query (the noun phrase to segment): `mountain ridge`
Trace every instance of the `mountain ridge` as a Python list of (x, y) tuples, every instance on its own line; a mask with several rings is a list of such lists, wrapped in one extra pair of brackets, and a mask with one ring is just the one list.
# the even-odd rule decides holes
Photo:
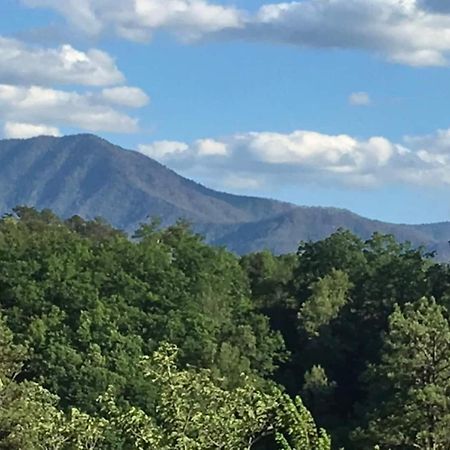
[(49, 208), (62, 217), (69, 217), (76, 214), (88, 219), (100, 216), (116, 227), (131, 232), (154, 215), (160, 217), (164, 226), (182, 218), (191, 222), (195, 230), (205, 235), (207, 241), (216, 245), (223, 245), (240, 254), (266, 249), (279, 253), (295, 251), (300, 240), (316, 240), (324, 238), (339, 228), (346, 228), (365, 239), (376, 231), (395, 235), (401, 241), (407, 240), (431, 250), (438, 250), (440, 259), (450, 259), (450, 250), (447, 243), (450, 239), (450, 222), (426, 223), (417, 225), (388, 223), (363, 217), (343, 208), (300, 206), (276, 200), (231, 194), (210, 189), (192, 180), (185, 178), (158, 162), (135, 151), (123, 149), (91, 133), (60, 137), (41, 136), (36, 138), (0, 140), (0, 213), (6, 213), (19, 204), (39, 208)]

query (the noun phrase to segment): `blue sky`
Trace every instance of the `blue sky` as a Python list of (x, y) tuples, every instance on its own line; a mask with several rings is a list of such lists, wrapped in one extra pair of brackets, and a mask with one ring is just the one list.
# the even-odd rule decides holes
[(266, 196), (300, 204), (344, 207), (362, 215), (383, 220), (414, 223), (450, 220), (450, 54), (450, 8), (438, 0), (302, 0), (297, 2), (177, 0), (2, 0), (0, 7), (0, 133), (5, 138), (52, 134), (93, 132), (123, 146), (149, 155), (184, 175), (217, 189), (244, 194)]

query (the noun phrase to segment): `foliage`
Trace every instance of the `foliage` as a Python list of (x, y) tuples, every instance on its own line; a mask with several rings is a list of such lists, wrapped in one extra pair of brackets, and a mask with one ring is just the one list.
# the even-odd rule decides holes
[(285, 430), (285, 433), (277, 433), (276, 440), (281, 446), (281, 450), (306, 450), (311, 449), (322, 450), (326, 450), (330, 449), (331, 442), (329, 438), (323, 430), (317, 430), (313, 419), (310, 413), (305, 407), (298, 396), (293, 403), (286, 395), (281, 405), (282, 411), (278, 417), (280, 427)]
[(370, 368), (367, 376), (370, 381), (370, 388), (372, 392), (372, 409), (369, 413), (370, 420), (365, 436), (382, 445), (382, 449), (409, 449), (420, 448), (426, 450), (444, 450), (450, 448), (450, 436), (449, 432), (450, 420), (450, 326), (443, 307), (437, 305), (434, 299), (430, 300), (424, 298), (414, 304), (406, 304), (403, 309), (397, 307), (389, 319), (389, 330), (384, 340), (384, 350), (379, 364)]
[(210, 368), (216, 377), (225, 377), (231, 386), (239, 382), (241, 372), (262, 377), (271, 374), (284, 355), (281, 335), (270, 330), (268, 320), (256, 311), (250, 300), (247, 281), (237, 258), (224, 250), (208, 247), (182, 223), (164, 230), (153, 227), (142, 228), (139, 241), (131, 241), (122, 234), (111, 231), (102, 221), (84, 222), (78, 217), (64, 223), (48, 211), (38, 212), (28, 208), (17, 208), (14, 215), (0, 221), (0, 303), (4, 309), (6, 320), (20, 342), (27, 342), (30, 350), (24, 369), (27, 378), (39, 382), (60, 397), (64, 406), (76, 406), (93, 413), (97, 408), (96, 399), (112, 384), (124, 398), (149, 411), (154, 407), (151, 393), (138, 366), (143, 355), (150, 354), (164, 341), (169, 341), (179, 346), (181, 362)]
[[(283, 274), (282, 291), (275, 294), (269, 307), (262, 307), (261, 311), (269, 317), (272, 328), (281, 332), (291, 356), (278, 370), (275, 378), (293, 396), (301, 394), (306, 405), (315, 415), (317, 422), (331, 432), (335, 445), (359, 449), (350, 439), (351, 429), (366, 425), (361, 410), (367, 402), (370, 395), (370, 387), (361, 380), (369, 365), (378, 363), (383, 353), (382, 335), (388, 328), (388, 318), (398, 304), (402, 306), (409, 302), (415, 303), (425, 296), (434, 296), (443, 306), (448, 304), (449, 286), (449, 269), (434, 262), (420, 249), (396, 242), (392, 237), (376, 234), (366, 242), (346, 231), (340, 230), (323, 241), (301, 243), (297, 255), (297, 262), (290, 266), (291, 275)], [(311, 376), (319, 377), (318, 366), (322, 371), (323, 390), (310, 389)], [(263, 285), (264, 275), (258, 279), (254, 264), (249, 275), (251, 280), (262, 280), (254, 285), (259, 299), (259, 291)]]
[(321, 278), (311, 285), (311, 295), (302, 305), (299, 312), (299, 318), (301, 325), (310, 336), (319, 336), (319, 332), (321, 327), (328, 324), (339, 315), (340, 310), (346, 304), (348, 292), (351, 287), (348, 276), (345, 272), (333, 269), (329, 274)]
[(103, 450), (166, 449), (194, 450), (231, 449), (273, 450), (326, 449), (335, 448), (358, 449), (427, 449), (442, 450), (450, 448), (448, 397), (450, 331), (448, 322), (450, 302), (450, 266), (434, 262), (427, 253), (377, 233), (365, 242), (342, 229), (323, 241), (301, 243), (297, 255), (274, 256), (268, 251), (239, 258), (223, 249), (208, 246), (182, 222), (164, 229), (156, 222), (141, 226), (132, 239), (100, 220), (86, 221), (78, 216), (63, 221), (50, 211), (21, 207), (0, 220), (0, 305), (4, 319), (0, 321), (0, 449), (99, 449)]
[(25, 355), (24, 348), (12, 343), (12, 333), (0, 318), (0, 348), (1, 362), (0, 375), (1, 379), (0, 392), (0, 448), (11, 450), (67, 449), (74, 450), (94, 449), (101, 443), (106, 423), (104, 419), (91, 417), (77, 409), (73, 408), (66, 414), (57, 408), (58, 398), (34, 382), (17, 382), (16, 378), (19, 374), (21, 360)]
[[(316, 439), (327, 439), (322, 431), (318, 432), (311, 418), (303, 407), (300, 417), (290, 400), (274, 387), (269, 392), (263, 392), (246, 377), (241, 387), (227, 390), (222, 380), (215, 380), (209, 369), (178, 369), (176, 362), (178, 350), (174, 345), (165, 344), (152, 357), (144, 360), (141, 369), (148, 382), (154, 385), (157, 395), (155, 415), (151, 416), (136, 406), (122, 407), (117, 404), (112, 387), (99, 399), (102, 417), (90, 416), (74, 408), (65, 413), (57, 408), (57, 398), (39, 385), (31, 382), (16, 383), (11, 377), (11, 369), (16, 363), (16, 358), (11, 358), (11, 368), (5, 365), (2, 373), (4, 381), (0, 389), (0, 448), (8, 449), (85, 450), (103, 449), (107, 450), (118, 449), (201, 450), (224, 449), (252, 449), (259, 440), (276, 433), (278, 440), (283, 438), (283, 431), (306, 449), (316, 449)], [(0, 321), (0, 349), (2, 354), (12, 355), (17, 349), (11, 342), (11, 333), (4, 324)]]
[(324, 369), (319, 365), (314, 365), (311, 369), (306, 372), (304, 376), (304, 382), (301, 391), (301, 396), (311, 412), (316, 417), (320, 417), (322, 421), (326, 422), (328, 411), (332, 410), (332, 404), (334, 400), (336, 385), (335, 381), (330, 381)]
[(272, 436), (282, 446), (276, 449), (292, 448), (284, 446), (289, 442), (299, 449), (330, 449), (330, 442), (325, 432), (317, 429), (313, 419), (298, 398), (296, 403), (274, 386), (264, 392), (245, 376), (241, 387), (228, 389), (222, 380), (215, 379), (209, 369), (179, 369), (176, 364), (178, 349), (171, 344), (164, 344), (152, 357), (144, 360), (143, 369), (150, 382), (156, 386), (158, 393), (157, 408), (153, 417), (147, 416), (143, 411), (133, 407), (126, 411), (119, 410), (110, 392), (101, 399), (104, 411), (115, 429), (115, 442), (121, 442), (126, 446), (130, 444), (130, 437), (137, 448), (179, 449), (200, 450), (225, 449), (253, 449), (262, 441)]

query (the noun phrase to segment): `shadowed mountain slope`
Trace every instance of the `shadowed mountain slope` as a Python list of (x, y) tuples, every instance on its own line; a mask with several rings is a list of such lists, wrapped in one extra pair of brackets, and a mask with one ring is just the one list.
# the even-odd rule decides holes
[(267, 248), (277, 253), (295, 251), (300, 240), (316, 240), (326, 237), (340, 227), (348, 229), (365, 238), (377, 231), (394, 234), (401, 241), (408, 240), (417, 245), (424, 245), (431, 250), (437, 250), (441, 259), (450, 258), (450, 253), (447, 242), (450, 238), (450, 223), (422, 225), (396, 225), (366, 219), (348, 211), (332, 208), (301, 207), (272, 200), (233, 195), (215, 191), (182, 177), (155, 161), (136, 152), (125, 150), (93, 135), (78, 135), (59, 138), (43, 137), (21, 140), (0, 140), (0, 212), (5, 213), (17, 205), (29, 205), (40, 209), (49, 208), (64, 218), (76, 214), (89, 219), (101, 216), (115, 226), (131, 232), (150, 217), (160, 217), (164, 224), (170, 224), (180, 218), (188, 219), (212, 244), (223, 245), (240, 254)]

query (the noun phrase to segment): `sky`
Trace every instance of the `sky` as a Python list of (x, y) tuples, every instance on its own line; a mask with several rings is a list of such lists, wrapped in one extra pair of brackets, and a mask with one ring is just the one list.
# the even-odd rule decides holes
[(0, 138), (25, 138), (41, 135), (94, 133), (124, 147), (148, 155), (181, 174), (216, 189), (239, 194), (268, 197), (305, 205), (343, 207), (370, 218), (403, 223), (450, 221), (450, 2), (446, 0), (305, 0), (280, 2), (261, 0), (0, 0)]

